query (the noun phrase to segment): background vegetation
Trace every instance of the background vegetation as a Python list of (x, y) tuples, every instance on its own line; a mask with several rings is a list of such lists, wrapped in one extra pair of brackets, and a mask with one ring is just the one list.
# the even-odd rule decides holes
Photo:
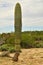
[[(22, 40), (20, 44), (21, 46), (21, 48), (43, 48), (43, 31), (25, 31), (27, 32), (22, 32), (21, 36), (21, 40)], [(14, 51), (15, 47), (15, 43), (14, 42), (15, 36), (13, 32), (9, 33), (4, 33), (0, 34), (0, 51), (5, 51), (9, 50), (10, 52), (14, 52), (15, 50)]]

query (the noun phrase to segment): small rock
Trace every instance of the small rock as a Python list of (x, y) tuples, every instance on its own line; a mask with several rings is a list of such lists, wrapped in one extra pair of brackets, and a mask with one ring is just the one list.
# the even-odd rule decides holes
[(8, 56), (9, 55), (9, 51), (5, 51), (1, 53), (3, 54), (0, 55), (2, 57)]
[(16, 52), (13, 58), (13, 61), (18, 61), (18, 58), (20, 54), (20, 52)]

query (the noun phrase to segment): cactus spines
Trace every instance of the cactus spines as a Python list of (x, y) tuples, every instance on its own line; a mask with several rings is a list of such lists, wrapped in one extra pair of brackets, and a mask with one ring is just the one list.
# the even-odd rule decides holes
[(21, 33), (22, 21), (21, 8), (20, 4), (18, 2), (15, 7), (15, 51), (19, 51), (20, 49), (21, 36)]

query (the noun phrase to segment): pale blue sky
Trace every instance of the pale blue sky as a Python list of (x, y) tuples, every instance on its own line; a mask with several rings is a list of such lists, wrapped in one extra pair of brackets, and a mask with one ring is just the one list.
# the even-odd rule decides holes
[(22, 12), (22, 31), (26, 31), (31, 30), (29, 31), (34, 30), (40, 30), (38, 31), (43, 30), (43, 0), (0, 0), (0, 33), (6, 32), (10, 32), (14, 31), (14, 12), (16, 3), (19, 2), (21, 4)]

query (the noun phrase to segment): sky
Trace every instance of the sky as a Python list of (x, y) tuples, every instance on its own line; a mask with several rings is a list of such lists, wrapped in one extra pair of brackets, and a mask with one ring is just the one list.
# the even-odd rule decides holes
[(9, 32), (14, 32), (14, 28), (15, 30), (14, 25), (14, 16), (15, 6), (17, 2), (19, 2), (21, 6), (22, 12), (22, 31), (43, 31), (43, 0), (0, 0), (0, 33), (2, 33), (6, 32), (4, 33)]

